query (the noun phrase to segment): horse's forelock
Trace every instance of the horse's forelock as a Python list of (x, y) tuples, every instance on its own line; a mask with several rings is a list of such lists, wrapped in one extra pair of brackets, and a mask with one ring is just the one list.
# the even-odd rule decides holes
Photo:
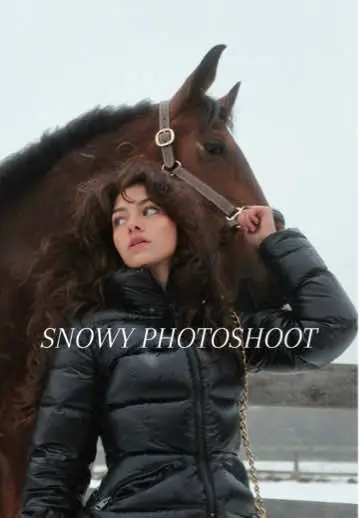
[(221, 102), (209, 96), (204, 96), (200, 105), (199, 120), (200, 131), (203, 131), (211, 127), (215, 123), (219, 121), (223, 122), (227, 125), (229, 129), (233, 130), (233, 124), (232, 113), (227, 113), (225, 108)]

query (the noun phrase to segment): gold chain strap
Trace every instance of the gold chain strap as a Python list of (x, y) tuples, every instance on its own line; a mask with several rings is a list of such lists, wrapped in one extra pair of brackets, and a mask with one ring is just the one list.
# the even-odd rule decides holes
[[(248, 431), (247, 413), (248, 411), (248, 396), (249, 392), (248, 385), (248, 373), (246, 357), (246, 353), (244, 347), (241, 347), (242, 360), (244, 369), (244, 387), (242, 396), (239, 402), (241, 419), (240, 422), (240, 427), (242, 435), (242, 438), (249, 464), (249, 472), (254, 487), (255, 495), (255, 507), (256, 511), (255, 518), (266, 518), (267, 514), (265, 509), (263, 500), (260, 493), (257, 470), (255, 464), (255, 457), (252, 451)], [(232, 311), (231, 315), (236, 326), (241, 329), (241, 333), (243, 337), (243, 332), (238, 314), (234, 311)]]

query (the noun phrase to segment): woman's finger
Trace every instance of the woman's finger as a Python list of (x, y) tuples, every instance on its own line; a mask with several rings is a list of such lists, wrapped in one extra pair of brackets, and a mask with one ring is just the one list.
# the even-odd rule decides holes
[(247, 208), (239, 215), (237, 220), (239, 224), (244, 230), (254, 232), (259, 228), (257, 227), (261, 224), (262, 218), (266, 217), (269, 208), (266, 206), (251, 206)]
[(248, 229), (253, 232), (257, 229), (255, 228), (257, 228), (252, 216), (248, 214), (247, 217), (248, 225)]
[(254, 224), (259, 224), (260, 220), (258, 216), (254, 214), (253, 215), (249, 215), (249, 216), (251, 220)]
[(242, 213), (242, 225), (245, 230), (253, 232), (256, 230), (256, 227), (253, 221), (252, 220), (252, 216), (251, 216), (249, 211), (245, 211), (247, 212)]

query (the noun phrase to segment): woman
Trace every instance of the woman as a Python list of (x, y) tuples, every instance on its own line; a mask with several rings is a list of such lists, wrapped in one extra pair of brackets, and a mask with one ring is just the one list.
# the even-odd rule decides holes
[[(228, 518), (253, 516), (255, 510), (246, 472), (237, 454), (241, 440), (238, 403), (243, 391), (243, 366), (240, 345), (245, 346), (248, 368), (290, 371), (318, 368), (333, 360), (348, 347), (356, 334), (357, 316), (351, 302), (312, 246), (299, 231), (291, 229), (276, 231), (270, 207), (252, 207), (237, 216), (242, 230), (283, 286), (292, 309), (273, 309), (239, 314), (243, 335), (230, 314), (236, 299), (221, 267), (220, 257), (213, 244), (209, 212), (199, 196), (180, 181), (147, 164), (130, 164), (117, 175), (112, 173), (85, 185), (77, 202), (73, 229), (49, 243), (40, 255), (36, 267), (39, 277), (33, 317), (29, 329), (30, 336), (37, 336), (46, 354), (55, 349), (53, 364), (41, 399), (23, 494), (22, 518), (116, 517), (145, 518)], [(109, 472), (84, 506), (82, 500), (90, 478), (90, 464), (94, 460), (99, 435), (103, 443)], [(45, 318), (49, 326), (45, 331), (38, 326)], [(66, 330), (59, 328), (66, 321)]]

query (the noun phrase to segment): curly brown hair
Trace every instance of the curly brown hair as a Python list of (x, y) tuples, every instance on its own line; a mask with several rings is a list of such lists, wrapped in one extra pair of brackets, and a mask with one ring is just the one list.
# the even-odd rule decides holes
[(178, 242), (171, 264), (167, 288), (180, 312), (185, 325), (204, 324), (210, 326), (230, 327), (230, 303), (231, 295), (222, 267), (217, 226), (224, 224), (206, 200), (182, 181), (161, 170), (156, 164), (136, 160), (128, 163), (117, 171), (112, 170), (92, 179), (81, 185), (76, 195), (73, 211), (73, 226), (61, 235), (56, 235), (42, 245), (33, 265), (31, 277), (34, 282), (34, 301), (27, 334), (33, 342), (47, 327), (59, 327), (70, 323), (73, 318), (104, 308), (103, 281), (114, 271), (127, 268), (114, 246), (112, 235), (111, 215), (116, 197), (130, 187), (136, 185), (144, 185), (150, 199), (161, 207), (177, 226)]

